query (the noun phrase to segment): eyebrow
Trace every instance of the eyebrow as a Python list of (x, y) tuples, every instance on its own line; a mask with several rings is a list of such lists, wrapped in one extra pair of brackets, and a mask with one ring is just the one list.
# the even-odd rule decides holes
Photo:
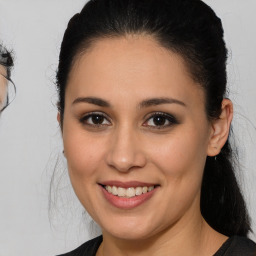
[(172, 98), (150, 98), (152, 99), (147, 99), (143, 101), (139, 104), (139, 107), (142, 108), (153, 106), (155, 106), (163, 104), (178, 104), (182, 106), (186, 106), (185, 103), (179, 100)]
[(94, 97), (78, 97), (80, 98), (75, 99), (72, 104), (75, 105), (73, 104), (84, 103), (88, 103), (96, 105), (102, 107), (111, 107), (110, 103), (109, 103), (106, 101), (102, 99)]
[[(163, 104), (178, 104), (182, 106), (186, 106), (185, 103), (179, 100), (171, 98), (152, 98), (144, 100), (139, 104), (139, 108), (144, 108), (152, 106), (155, 106)], [(85, 103), (87, 103), (95, 105), (102, 107), (111, 107), (111, 104), (108, 102), (100, 98), (94, 97), (79, 97), (74, 100), (72, 104)]]

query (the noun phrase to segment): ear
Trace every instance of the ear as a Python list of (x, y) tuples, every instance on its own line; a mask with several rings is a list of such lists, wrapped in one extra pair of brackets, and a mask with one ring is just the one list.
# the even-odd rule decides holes
[(218, 119), (213, 120), (211, 124), (212, 129), (208, 146), (208, 150), (207, 152), (208, 156), (215, 156), (219, 154), (222, 148), (226, 142), (228, 138), (230, 128), (232, 119), (233, 117), (233, 106), (232, 102), (228, 99), (223, 99), (222, 104), (221, 113)]
[(61, 121), (61, 116), (59, 111), (57, 114), (57, 120), (61, 129), (61, 132), (63, 132), (63, 127)]
[(57, 120), (59, 124), (60, 125), (61, 125), (60, 120), (60, 112), (58, 112), (57, 115)]

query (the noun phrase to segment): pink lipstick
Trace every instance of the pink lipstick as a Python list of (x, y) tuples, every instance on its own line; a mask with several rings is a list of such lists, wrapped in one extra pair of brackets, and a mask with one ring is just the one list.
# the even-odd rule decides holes
[(160, 186), (151, 183), (147, 183), (135, 181), (124, 182), (116, 181), (109, 181), (99, 184), (101, 189), (103, 193), (104, 198), (111, 204), (116, 207), (122, 209), (131, 209), (136, 207), (142, 204), (147, 201), (155, 194), (159, 187)]

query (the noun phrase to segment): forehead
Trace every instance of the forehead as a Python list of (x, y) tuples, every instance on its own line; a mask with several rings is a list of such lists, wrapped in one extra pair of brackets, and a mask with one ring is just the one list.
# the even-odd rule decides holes
[(155, 39), (150, 36), (140, 36), (136, 35), (132, 36), (98, 40), (92, 44), (92, 46), (77, 58), (70, 73), (67, 89), (67, 93), (86, 94), (103, 93), (105, 97), (113, 97), (113, 92), (118, 91), (119, 94), (126, 93), (128, 89), (135, 96), (152, 97), (152, 95), (162, 97), (165, 93), (171, 89), (175, 95), (169, 95), (177, 97), (184, 96), (189, 97), (189, 92), (184, 93), (184, 86), (191, 86), (191, 90), (201, 90), (199, 85), (192, 79), (184, 59), (179, 55), (161, 46)]
[[(187, 72), (187, 76), (189, 73), (186, 67), (185, 62), (181, 56), (161, 46), (152, 36), (142, 35), (128, 35), (121, 37), (107, 38), (95, 40), (90, 46), (90, 47), (77, 57), (71, 70), (71, 77), (73, 72), (77, 73), (86, 71), (85, 68), (88, 70), (96, 68), (100, 71), (110, 71), (116, 69), (121, 70), (122, 68), (126, 70), (126, 74), (129, 74), (129, 71), (134, 72), (138, 67), (142, 71), (150, 71), (154, 74), (162, 69), (163, 72), (163, 65), (167, 69), (171, 66), (167, 65), (175, 62), (183, 72)], [(108, 74), (112, 76), (112, 73)]]

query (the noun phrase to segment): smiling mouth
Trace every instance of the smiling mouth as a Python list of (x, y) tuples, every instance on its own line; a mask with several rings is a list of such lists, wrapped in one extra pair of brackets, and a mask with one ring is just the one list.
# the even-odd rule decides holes
[(131, 198), (145, 194), (154, 190), (159, 185), (153, 186), (133, 187), (126, 188), (114, 186), (106, 185), (102, 185), (102, 186), (108, 193), (118, 197), (127, 198)]

